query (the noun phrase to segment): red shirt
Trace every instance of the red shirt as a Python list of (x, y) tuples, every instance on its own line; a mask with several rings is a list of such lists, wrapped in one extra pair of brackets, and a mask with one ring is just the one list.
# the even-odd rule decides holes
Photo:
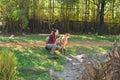
[(56, 37), (54, 35), (50, 35), (49, 38), (49, 39), (47, 43), (48, 44), (54, 44), (56, 40)]

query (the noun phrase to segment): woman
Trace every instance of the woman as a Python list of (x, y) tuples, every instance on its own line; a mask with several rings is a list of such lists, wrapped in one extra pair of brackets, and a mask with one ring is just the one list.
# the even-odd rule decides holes
[(48, 50), (50, 50), (50, 53), (53, 54), (54, 54), (54, 52), (56, 49), (61, 50), (63, 48), (60, 46), (55, 44), (56, 39), (59, 33), (58, 29), (55, 29), (55, 30), (51, 32), (51, 33), (46, 39), (46, 44), (45, 48)]

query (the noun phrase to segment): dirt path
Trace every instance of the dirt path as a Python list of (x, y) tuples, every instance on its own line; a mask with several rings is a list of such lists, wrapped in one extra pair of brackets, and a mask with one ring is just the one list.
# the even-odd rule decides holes
[[(2, 42), (1, 41), (0, 46), (9, 47), (17, 47), (15, 46), (19, 47), (30, 46), (30, 47), (35, 46), (42, 46), (42, 47), (46, 44), (42, 42)], [(69, 45), (67, 46), (85, 46), (83, 47), (90, 46), (94, 47), (97, 46), (111, 46), (114, 44), (111, 42), (69, 42)], [(118, 44), (119, 46), (120, 44), (120, 43)]]
[(44, 46), (45, 44), (41, 42), (16, 42), (18, 43), (13, 42), (9, 42), (7, 43), (8, 42), (4, 43), (6, 42), (2, 43), (4, 42), (0, 43), (0, 46), (9, 47), (17, 47), (15, 46), (19, 47), (30, 46), (30, 47), (35, 46)]

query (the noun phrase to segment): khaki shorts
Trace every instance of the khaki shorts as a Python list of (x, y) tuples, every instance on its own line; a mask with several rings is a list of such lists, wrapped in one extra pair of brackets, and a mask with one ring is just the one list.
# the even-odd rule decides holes
[(58, 49), (58, 50), (62, 49), (62, 47), (58, 45), (54, 44), (46, 44), (46, 47), (51, 50), (53, 48)]

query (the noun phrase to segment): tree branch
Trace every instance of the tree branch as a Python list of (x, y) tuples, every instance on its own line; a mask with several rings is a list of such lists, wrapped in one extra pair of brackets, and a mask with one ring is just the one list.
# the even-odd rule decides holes
[(96, 5), (97, 7), (98, 5), (99, 4), (94, 2), (96, 1), (92, 0), (93, 1), (90, 0), (90, 2)]

